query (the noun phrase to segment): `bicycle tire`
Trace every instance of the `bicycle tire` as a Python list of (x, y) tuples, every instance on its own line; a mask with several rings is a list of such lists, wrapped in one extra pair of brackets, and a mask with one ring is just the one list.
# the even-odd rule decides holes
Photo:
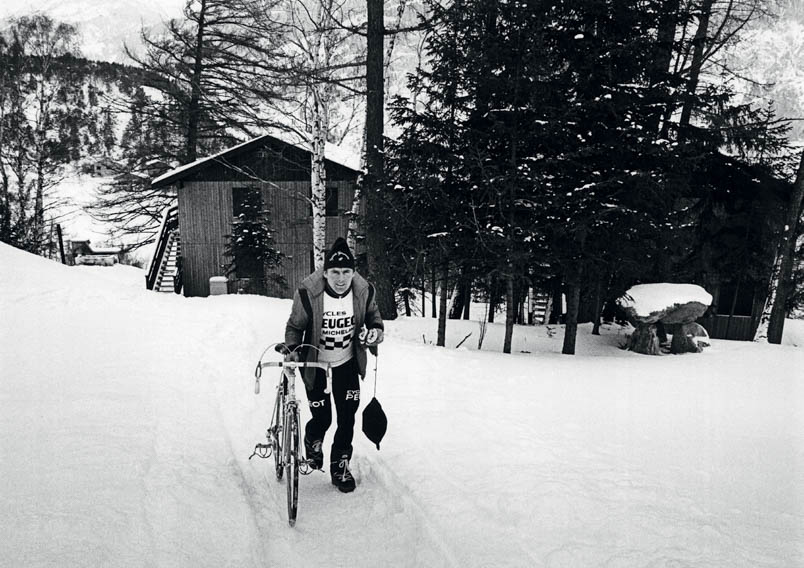
[(299, 427), (299, 416), (298, 409), (294, 407), (287, 412), (288, 420), (286, 431), (285, 444), (287, 476), (286, 475), (288, 511), (288, 522), (291, 527), (295, 526), (298, 507), (299, 461), (300, 442)]
[(283, 433), (282, 431), (283, 427), (285, 404), (284, 386), (277, 391), (277, 397), (275, 405), (273, 421), (275, 425), (274, 435), (272, 438), (272, 448), (275, 464), (275, 476), (278, 481), (282, 481), (284, 470), (284, 464), (282, 458), (282, 449), (283, 443), (282, 439)]

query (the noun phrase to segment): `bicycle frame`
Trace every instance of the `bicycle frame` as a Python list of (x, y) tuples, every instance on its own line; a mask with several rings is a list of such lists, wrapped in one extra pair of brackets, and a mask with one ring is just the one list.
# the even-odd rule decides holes
[(255, 371), (255, 393), (260, 393), (260, 380), (263, 368), (278, 366), (281, 370), (271, 423), (267, 431), (268, 444), (257, 444), (250, 459), (256, 455), (262, 458), (269, 458), (273, 453), (275, 460), (275, 471), (277, 480), (281, 480), (284, 472), (287, 472), (288, 518), (290, 526), (295, 526), (298, 496), (298, 474), (307, 475), (312, 471), (306, 460), (301, 459), (300, 410), (295, 391), (296, 369), (304, 369), (310, 367), (323, 369), (326, 373), (327, 385), (327, 392), (330, 391), (332, 373), (330, 364), (317, 362), (277, 361), (265, 362), (260, 361)]

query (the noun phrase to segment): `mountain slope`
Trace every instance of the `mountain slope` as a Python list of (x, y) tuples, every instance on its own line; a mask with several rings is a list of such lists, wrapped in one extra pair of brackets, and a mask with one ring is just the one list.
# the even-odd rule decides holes
[(29, 1), (5, 0), (0, 8), (0, 19), (28, 14), (38, 11), (49, 14), (54, 20), (69, 23), (77, 26), (81, 35), (82, 54), (89, 59), (126, 63), (130, 62), (123, 49), (124, 43), (137, 50), (140, 45), (140, 31), (142, 27), (157, 30), (170, 18), (180, 17), (184, 2), (180, 0), (35, 0)]

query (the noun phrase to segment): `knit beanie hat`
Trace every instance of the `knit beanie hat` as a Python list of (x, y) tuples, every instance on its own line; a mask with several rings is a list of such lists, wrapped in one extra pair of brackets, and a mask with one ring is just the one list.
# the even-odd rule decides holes
[(324, 269), (335, 268), (346, 268), (355, 269), (355, 259), (345, 239), (339, 236), (330, 249), (326, 252), (324, 262)]

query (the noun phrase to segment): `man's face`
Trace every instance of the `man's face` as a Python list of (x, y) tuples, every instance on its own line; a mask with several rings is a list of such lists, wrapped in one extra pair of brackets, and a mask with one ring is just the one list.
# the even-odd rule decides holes
[(354, 274), (354, 270), (349, 268), (330, 268), (324, 271), (324, 275), (329, 285), (336, 293), (341, 294), (345, 293), (350, 287)]

